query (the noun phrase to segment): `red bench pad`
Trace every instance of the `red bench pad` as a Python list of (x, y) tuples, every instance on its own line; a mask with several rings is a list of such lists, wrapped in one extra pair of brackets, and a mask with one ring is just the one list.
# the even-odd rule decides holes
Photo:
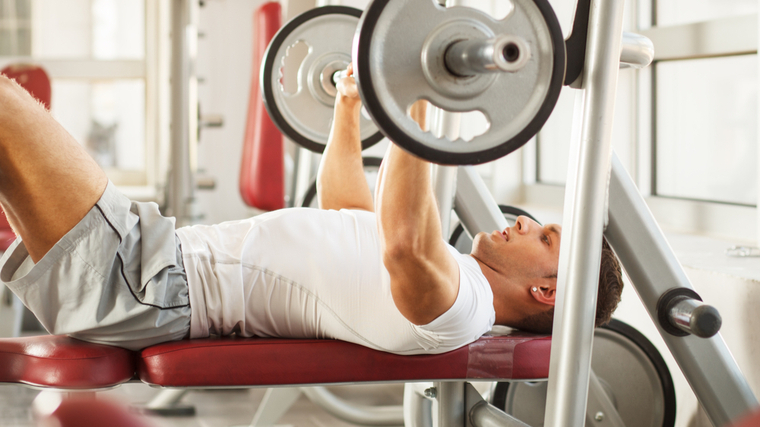
[(421, 381), (452, 379), (535, 379), (548, 377), (550, 346), (550, 337), (519, 333), (504, 336), (485, 336), (470, 345), (448, 353), (436, 355), (399, 356), (336, 340), (299, 340), (232, 337), (188, 340), (161, 344), (144, 349), (137, 363), (138, 377), (149, 384), (171, 387), (257, 386), (366, 382)]
[[(0, 228), (0, 253), (1, 252), (5, 251), (13, 242), (16, 238), (16, 236), (14, 232), (10, 230), (4, 230)], [(0, 217), (1, 215), (4, 219), (4, 215), (0, 212)], [(0, 223), (0, 227), (3, 225)]]
[(22, 383), (37, 386), (70, 389), (90, 389), (110, 387), (126, 382), (133, 378), (135, 372), (134, 353), (126, 349), (89, 343), (64, 336), (37, 336), (20, 338), (0, 338), (0, 383)]

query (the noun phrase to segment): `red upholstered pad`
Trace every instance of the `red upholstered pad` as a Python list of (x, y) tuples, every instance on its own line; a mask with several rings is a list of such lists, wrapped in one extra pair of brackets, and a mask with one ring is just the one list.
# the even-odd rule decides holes
[(12, 230), (5, 215), (0, 208), (0, 252), (5, 251), (15, 239), (15, 234)]
[(224, 338), (188, 340), (161, 344), (143, 350), (138, 361), (138, 376), (143, 382), (167, 387), (252, 386), (291, 385), (356, 382), (419, 381), (443, 379), (534, 379), (548, 377), (550, 346), (549, 337), (518, 333), (508, 336), (484, 337), (470, 345), (448, 353), (436, 355), (401, 356), (373, 350), (358, 345), (336, 340), (301, 340), (250, 338)]
[(94, 398), (80, 398), (74, 397), (61, 399), (57, 405), (51, 408), (44, 407), (40, 409), (41, 414), (36, 414), (36, 425), (41, 426), (74, 427), (151, 427), (156, 426), (147, 418), (130, 411), (126, 405), (102, 397)]
[(254, 13), (253, 21), (254, 35), (252, 57), (253, 61), (247, 120), (243, 146), (243, 151), (239, 183), (240, 192), (244, 202), (248, 205), (264, 210), (275, 210), (285, 207), (284, 176), (284, 150), (282, 135), (266, 111), (259, 85), (259, 71), (263, 56), (270, 41), (281, 26), (281, 6), (278, 1), (264, 3)]
[(755, 427), (760, 426), (760, 408), (756, 408), (754, 411), (741, 417), (737, 420), (732, 423), (726, 427)]
[(123, 383), (133, 378), (135, 369), (133, 352), (121, 348), (89, 343), (63, 336), (38, 336), (32, 337), (0, 339), (0, 383), (20, 383), (44, 387), (51, 387), (69, 389), (89, 389), (109, 387)]
[[(13, 231), (0, 229), (0, 252), (4, 251), (12, 244), (16, 237), (15, 233)], [(4, 216), (1, 213), (0, 216)]]
[[(49, 110), (51, 102), (51, 83), (49, 77), (44, 69), (37, 65), (27, 64), (15, 64), (7, 66), (0, 71), (0, 73), (14, 80), (40, 102)], [(15, 234), (13, 233), (5, 215), (0, 208), (0, 252), (5, 251), (15, 239)]]
[(41, 66), (32, 64), (22, 64), (9, 65), (2, 69), (0, 73), (17, 82), (22, 87), (28, 91), (33, 97), (39, 101), (49, 110), (51, 106), (51, 84), (49, 76)]

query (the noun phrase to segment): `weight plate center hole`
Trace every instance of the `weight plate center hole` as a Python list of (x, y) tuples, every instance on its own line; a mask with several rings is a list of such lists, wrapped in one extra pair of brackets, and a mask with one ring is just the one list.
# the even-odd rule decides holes
[(520, 57), (520, 48), (515, 43), (509, 42), (502, 50), (502, 55), (505, 61), (512, 63), (516, 62)]
[(311, 46), (303, 40), (299, 40), (287, 48), (280, 67), (280, 88), (283, 93), (287, 95), (293, 95), (299, 92), (298, 72), (300, 68), (311, 49)]

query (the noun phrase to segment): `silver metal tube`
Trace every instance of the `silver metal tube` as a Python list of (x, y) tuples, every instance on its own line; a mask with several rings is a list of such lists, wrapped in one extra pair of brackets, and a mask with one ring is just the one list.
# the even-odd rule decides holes
[(279, 419), (288, 411), (301, 395), (301, 389), (297, 387), (277, 387), (275, 388), (268, 388), (256, 411), (251, 422), (247, 427), (269, 427), (274, 426)]
[(698, 300), (686, 297), (683, 297), (672, 306), (668, 313), (669, 320), (672, 325), (686, 332), (702, 338), (707, 338), (716, 334), (719, 330), (722, 323), (721, 317), (717, 309)]
[(472, 237), (480, 232), (491, 232), (495, 230), (504, 230), (508, 224), (491, 193), (488, 189), (482, 178), (472, 166), (460, 166), (458, 169), (454, 207), (456, 213), (466, 232)]
[(523, 422), (488, 403), (474, 387), (471, 383), (465, 383), (465, 406), (467, 414), (465, 427), (529, 427), (529, 425)]
[(433, 179), (434, 191), (438, 204), (440, 218), (443, 236), (447, 239), (451, 226), (451, 214), (454, 204), (454, 196), (457, 178), (457, 168), (451, 166), (433, 165)]
[(419, 387), (420, 383), (406, 383), (404, 389), (403, 403), (404, 421), (404, 427), (433, 427), (432, 412), (432, 401), (421, 394), (419, 388), (423, 388), (427, 386)]
[(160, 409), (169, 408), (179, 403), (182, 399), (190, 390), (188, 389), (163, 389), (153, 397), (145, 406), (148, 409)]
[(437, 411), (438, 427), (463, 427), (465, 424), (465, 393), (464, 382), (435, 382), (436, 391)]
[(530, 427), (529, 425), (515, 418), (508, 415), (502, 411), (484, 401), (482, 401), (474, 406), (470, 411), (470, 420), (473, 426), (480, 427)]
[(400, 426), (404, 425), (403, 407), (398, 405), (388, 406), (367, 406), (354, 404), (346, 401), (336, 396), (324, 387), (303, 387), (302, 391), (310, 400), (334, 416), (350, 423), (371, 426)]
[(299, 145), (296, 147), (297, 153), (295, 171), (293, 196), (294, 200), (297, 198), (296, 205), (300, 206), (302, 204), (304, 196), (311, 183), (313, 168), (314, 170), (314, 161), (316, 154), (310, 150), (309, 150)]
[(332, 75), (332, 82), (334, 86), (337, 86), (338, 82), (342, 79), (348, 76), (348, 71), (346, 68), (345, 70), (341, 70), (333, 72)]
[(616, 409), (614, 404), (608, 395), (599, 379), (592, 370), (590, 375), (588, 403), (586, 410), (586, 425), (592, 425), (596, 427), (625, 427), (625, 425)]
[[(457, 177), (457, 168), (452, 166), (433, 165), (432, 173), (433, 187), (434, 192), (438, 205), (443, 235), (447, 237), (450, 231), (451, 216), (451, 212), (453, 208)], [(428, 106), (433, 109), (433, 114), (431, 128), (436, 135), (459, 135), (461, 120), (461, 114), (449, 112), (432, 106)]]
[(675, 286), (693, 289), (681, 266), (635, 185), (618, 158), (613, 155), (610, 185), (609, 222), (605, 235), (624, 267), (638, 294), (679, 366), (714, 425), (721, 426), (758, 406), (758, 401), (719, 333), (708, 339), (692, 336), (676, 337), (664, 331), (657, 320), (657, 306), (660, 296)]
[(499, 72), (515, 72), (524, 67), (529, 61), (531, 54), (529, 45), (522, 37), (511, 35), (500, 35), (490, 39), (479, 39), (463, 40), (452, 43), (446, 50), (444, 59), (447, 69), (454, 74), (460, 76), (470, 76), (481, 74)]
[(169, 213), (176, 218), (177, 227), (190, 224), (192, 220), (192, 205), (194, 198), (194, 185), (191, 164), (191, 126), (190, 120), (191, 110), (197, 102), (192, 99), (191, 82), (192, 72), (191, 43), (189, 31), (192, 21), (192, 2), (188, 0), (173, 0), (171, 4), (172, 55), (171, 62), (171, 137), (171, 160), (169, 206)]
[(652, 41), (645, 36), (633, 33), (624, 32), (622, 38), (621, 51), (620, 58), (621, 68), (643, 68), (649, 65), (652, 61), (654, 57), (654, 47)]
[(566, 187), (564, 214), (557, 287), (545, 422), (546, 427), (584, 426), (588, 390), (601, 248), (605, 216), (607, 188), (610, 166), (612, 126), (617, 85), (624, 0), (592, 0), (583, 81), (583, 117), (580, 139), (574, 139)]

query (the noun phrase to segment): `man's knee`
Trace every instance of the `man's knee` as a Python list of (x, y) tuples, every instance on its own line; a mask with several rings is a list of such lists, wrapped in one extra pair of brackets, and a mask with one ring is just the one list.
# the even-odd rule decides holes
[(27, 103), (38, 103), (27, 91), (14, 80), (9, 78), (4, 75), (0, 74), (0, 106), (3, 106), (0, 110), (11, 111), (17, 109), (12, 107), (16, 106), (19, 107)]
[(0, 99), (4, 102), (12, 96), (15, 96), (14, 91), (16, 91), (18, 86), (17, 82), (9, 78), (4, 75), (0, 74)]

